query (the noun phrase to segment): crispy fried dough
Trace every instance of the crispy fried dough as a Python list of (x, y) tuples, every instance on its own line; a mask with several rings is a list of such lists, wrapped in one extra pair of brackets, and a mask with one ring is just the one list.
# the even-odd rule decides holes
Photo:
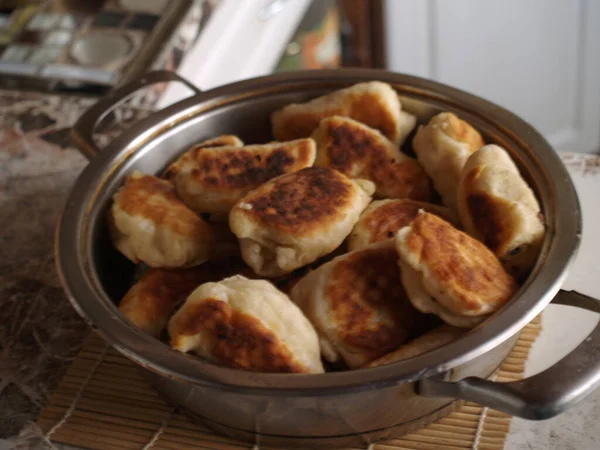
[(218, 261), (211, 261), (190, 269), (148, 269), (142, 276), (129, 290), (119, 304), (119, 310), (141, 330), (155, 337), (159, 337), (174, 309), (186, 299), (191, 292), (201, 284), (211, 281), (217, 281), (236, 274), (250, 276), (253, 272), (238, 259), (229, 258)]
[(182, 156), (185, 161), (180, 163), (174, 182), (178, 195), (191, 209), (198, 213), (210, 213), (212, 220), (225, 220), (231, 208), (236, 201), (251, 190), (280, 175), (293, 172), (312, 165), (316, 155), (316, 148), (313, 139), (301, 139), (295, 141), (238, 147), (218, 147), (194, 149)]
[(317, 335), (313, 327), (298, 307), (285, 295), (265, 280), (250, 280), (241, 276), (235, 276), (216, 283), (206, 283), (196, 289), (169, 322), (169, 332), (172, 348), (182, 352), (192, 351), (203, 357), (226, 366), (262, 372), (301, 373), (323, 373)]
[(302, 104), (290, 104), (275, 112), (271, 116), (273, 128), (273, 136), (278, 140), (283, 141), (310, 136), (322, 119), (336, 115), (352, 118), (380, 131), (396, 145), (401, 145), (401, 138), (405, 138), (409, 132), (408, 128), (414, 125), (415, 119), (410, 114), (401, 115), (401, 104), (396, 93), (389, 84), (374, 81), (357, 84), (351, 87), (334, 92)]
[(354, 227), (348, 239), (348, 248), (350, 251), (363, 248), (373, 243), (393, 238), (400, 229), (410, 224), (421, 209), (437, 215), (450, 222), (456, 224), (457, 220), (455, 215), (451, 209), (442, 206), (405, 199), (388, 199), (373, 201), (363, 212), (359, 220)]
[(333, 363), (340, 355), (350, 368), (357, 368), (395, 349), (411, 337), (423, 331), (427, 323), (427, 317), (416, 310), (411, 304), (402, 287), (397, 266), (397, 254), (392, 241), (375, 244), (366, 248), (340, 256), (309, 273), (292, 288), (290, 296), (306, 314), (316, 328), (320, 336), (324, 357)]
[(210, 226), (186, 206), (176, 195), (173, 187), (167, 181), (135, 171), (126, 181), (123, 187), (115, 194), (109, 217), (109, 223), (114, 244), (119, 251), (135, 263), (143, 262), (152, 267), (164, 267), (168, 268), (189, 267), (200, 264), (208, 259), (214, 245), (214, 235)]
[(207, 140), (193, 146), (192, 148), (182, 155), (173, 163), (167, 168), (163, 174), (163, 178), (167, 179), (173, 182), (177, 174), (181, 169), (190, 163), (194, 156), (196, 151), (206, 148), (219, 147), (243, 147), (243, 141), (234, 135), (222, 135), (217, 137)]
[(429, 179), (420, 164), (414, 159), (403, 154), (398, 147), (378, 131), (350, 118), (338, 116), (335, 116), (322, 120), (312, 136), (317, 145), (317, 157), (315, 161), (316, 166), (333, 168), (352, 178), (360, 178), (372, 181), (376, 187), (376, 196), (384, 198), (408, 198), (425, 201), (429, 199)]
[[(258, 274), (266, 276), (276, 276), (285, 274), (310, 263), (336, 249), (348, 235), (360, 214), (370, 201), (370, 194), (373, 189), (372, 183), (366, 182), (359, 184), (333, 169), (312, 167), (279, 177), (259, 187), (240, 200), (233, 208), (230, 215), (230, 228), (239, 240), (243, 259)], [(361, 185), (370, 191), (365, 192)]]
[(476, 152), (466, 162), (460, 182), (458, 193), (458, 209), (462, 223), (468, 233), (480, 240), (498, 256), (507, 270), (516, 276), (523, 276), (532, 268), (539, 254), (545, 233), (544, 221), (539, 204), (532, 190), (521, 176), (517, 167), (507, 152), (497, 145), (487, 145)]
[[(456, 229), (452, 225), (435, 215), (421, 211), (409, 226), (405, 227), (398, 232), (395, 242), (398, 252), (403, 284), (414, 306), (424, 312), (432, 312), (438, 315), (449, 324), (462, 327), (475, 325), (472, 322), (498, 310), (513, 294), (517, 287), (515, 280), (505, 270), (495, 255), (479, 241)], [(454, 316), (461, 320), (454, 320)]]
[(413, 147), (419, 161), (426, 172), (432, 180), (435, 188), (440, 194), (445, 205), (456, 211), (456, 199), (458, 186), (464, 164), (471, 154), (483, 146), (484, 142), (480, 134), (469, 124), (452, 113), (446, 112), (434, 116), (428, 124), (419, 128), (413, 141)]

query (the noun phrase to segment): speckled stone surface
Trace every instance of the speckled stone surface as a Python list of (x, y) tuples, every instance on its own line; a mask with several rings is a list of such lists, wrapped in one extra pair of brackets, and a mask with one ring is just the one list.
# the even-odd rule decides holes
[[(68, 302), (59, 285), (53, 262), (53, 237), (55, 225), (69, 190), (87, 161), (70, 145), (69, 128), (76, 119), (94, 100), (84, 98), (51, 96), (21, 93), (0, 92), (0, 448), (39, 449), (51, 448), (32, 423), (79, 348), (87, 329)], [(596, 393), (579, 406), (561, 417), (538, 424), (514, 419), (506, 449), (600, 449), (600, 393)], [(584, 213), (584, 236), (582, 248), (567, 284), (591, 295), (600, 296), (600, 268), (596, 262), (600, 249), (600, 241), (594, 228), (600, 221), (600, 157), (579, 155), (562, 155), (573, 175), (582, 201)], [(534, 348), (528, 369), (528, 373), (534, 373), (546, 367), (568, 351), (591, 329), (597, 319), (573, 311), (566, 313), (551, 306), (544, 317), (544, 333)], [(123, 128), (147, 112), (124, 107), (119, 113), (117, 121)], [(98, 138), (101, 143), (109, 141), (120, 129), (111, 128)]]
[[(543, 421), (535, 422), (512, 418), (510, 433), (505, 445), (506, 450), (600, 450), (600, 388), (579, 404), (557, 417)], [(598, 258), (600, 251), (600, 236), (598, 229), (600, 222), (600, 157), (589, 155), (578, 155), (567, 154), (561, 156), (569, 169), (580, 199), (583, 218), (583, 232), (580, 248), (563, 287), (566, 290), (575, 290), (596, 298), (600, 300), (600, 265)], [(544, 312), (542, 326), (544, 330), (532, 348), (524, 375), (529, 376), (544, 370), (570, 352), (578, 343), (582, 342), (598, 322), (598, 315), (581, 309), (555, 305), (550, 305)]]
[[(87, 328), (68, 302), (60, 286), (55, 270), (53, 259), (54, 228), (70, 188), (87, 161), (71, 146), (69, 134), (71, 126), (80, 114), (93, 103), (93, 99), (0, 91), (0, 439), (4, 439), (17, 435), (24, 425), (34, 420), (79, 348)], [(123, 128), (147, 112), (123, 106), (118, 113), (118, 121)], [(104, 143), (119, 132), (119, 128), (109, 126), (104, 135), (99, 136), (99, 142)], [(0, 447), (13, 444), (0, 440)]]
[(90, 102), (84, 99), (51, 97), (41, 97), (34, 94), (22, 94), (0, 93), (0, 115), (2, 122), (0, 133), (0, 209), (2, 217), (0, 232), (0, 422), (0, 438), (16, 434), (27, 421), (33, 420), (50, 392), (60, 379), (63, 370), (77, 351), (86, 328), (65, 299), (55, 274), (52, 254), (54, 225), (71, 184), (86, 162), (78, 153), (69, 147), (68, 128), (77, 116)]

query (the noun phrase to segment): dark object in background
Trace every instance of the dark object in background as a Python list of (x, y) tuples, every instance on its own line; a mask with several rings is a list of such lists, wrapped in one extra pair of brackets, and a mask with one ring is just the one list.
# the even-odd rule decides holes
[(286, 48), (275, 71), (315, 69), (339, 68), (341, 64), (341, 36), (339, 8), (335, 0), (316, 0), (311, 3), (296, 31)]
[(134, 29), (146, 31), (150, 31), (155, 27), (161, 17), (153, 14), (138, 14), (132, 17), (126, 24), (126, 28), (130, 29)]
[(103, 12), (97, 15), (93, 21), (93, 26), (98, 27), (119, 27), (125, 17), (124, 13), (109, 11), (111, 12)]
[(383, 7), (382, 0), (337, 0), (342, 15), (342, 47), (343, 51), (342, 66), (347, 67), (385, 68), (385, 40), (383, 18)]
[(57, 10), (65, 12), (87, 14), (93, 14), (101, 10), (106, 2), (106, 0), (57, 0), (54, 6)]
[[(149, 2), (143, 0), (131, 1), (92, 1), (70, 0), (24, 1), (4, 2), (0, 0), (0, 86), (7, 89), (28, 89), (48, 91), (85, 93), (93, 95), (106, 92), (118, 85), (136, 78), (151, 68), (165, 68), (168, 57), (175, 47), (180, 46), (182, 31), (181, 26), (199, 9), (194, 0), (164, 0)], [(188, 48), (192, 42), (184, 38), (183, 47)]]
[(310, 5), (293, 37), (288, 44), (275, 71), (348, 67), (385, 68), (385, 60), (383, 14), (382, 0), (314, 0)]

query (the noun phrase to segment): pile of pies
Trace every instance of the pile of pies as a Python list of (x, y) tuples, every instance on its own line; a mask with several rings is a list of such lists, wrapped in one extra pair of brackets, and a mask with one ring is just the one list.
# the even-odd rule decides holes
[[(176, 351), (187, 352), (222, 366), (262, 372), (310, 373), (371, 367), (403, 360), (443, 346), (484, 321), (510, 299), (536, 262), (546, 230), (538, 200), (505, 149), (485, 142), (477, 130), (451, 112), (442, 112), (417, 128), (417, 118), (403, 110), (398, 95), (390, 85), (377, 81), (361, 83), (302, 104), (291, 104), (271, 114), (274, 142), (246, 146), (238, 136), (223, 135), (195, 145), (170, 164), (160, 177), (134, 171), (114, 197), (108, 221), (114, 245), (125, 257), (147, 269), (120, 302), (119, 310), (140, 330), (166, 342)], [(410, 135), (415, 158), (400, 151)]]

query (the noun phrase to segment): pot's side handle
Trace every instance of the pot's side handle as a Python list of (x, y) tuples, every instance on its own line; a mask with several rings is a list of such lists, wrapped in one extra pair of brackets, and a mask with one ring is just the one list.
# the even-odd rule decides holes
[(71, 130), (71, 136), (76, 147), (89, 159), (93, 158), (100, 150), (95, 143), (93, 138), (94, 132), (97, 126), (105, 117), (137, 91), (143, 88), (157, 83), (168, 82), (178, 82), (183, 84), (194, 92), (194, 94), (200, 94), (201, 92), (198, 88), (174, 72), (164, 70), (150, 72), (138, 79), (115, 89), (99, 100), (80, 117)]
[[(451, 397), (470, 401), (516, 416), (532, 420), (539, 420), (553, 417), (570, 408), (600, 386), (600, 322), (589, 336), (569, 354), (549, 368), (531, 377), (519, 381), (507, 383), (494, 382), (472, 376), (456, 382), (448, 382), (432, 379), (421, 380), (417, 388), (419, 394), (424, 396)], [(560, 291), (554, 299), (553, 303), (579, 307), (600, 313), (600, 301), (573, 291)]]

